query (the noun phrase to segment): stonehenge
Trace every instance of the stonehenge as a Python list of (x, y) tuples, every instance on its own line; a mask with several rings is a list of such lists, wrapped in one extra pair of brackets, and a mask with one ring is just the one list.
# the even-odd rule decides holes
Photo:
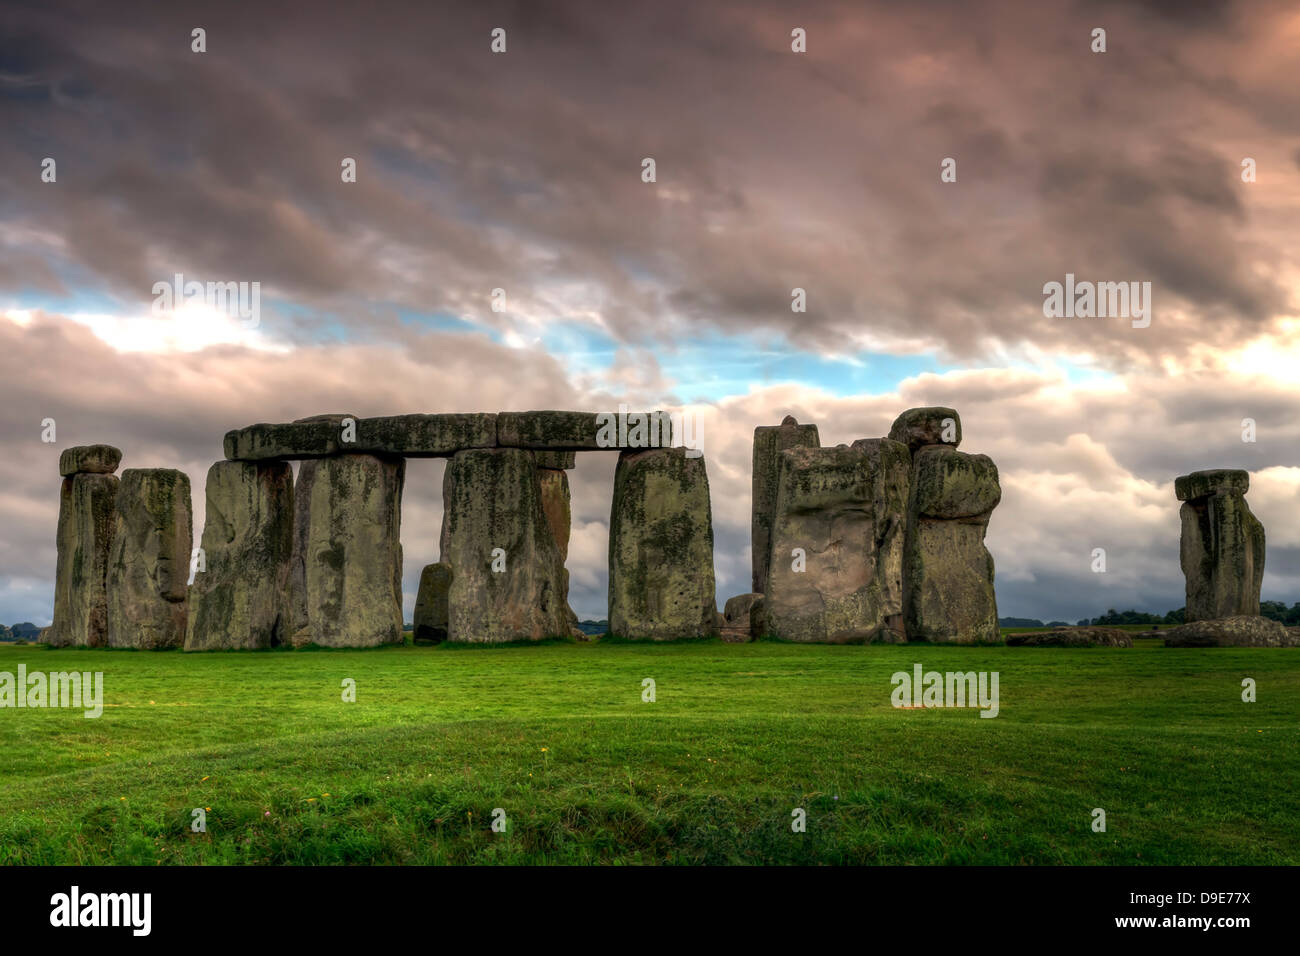
[(338, 413), (234, 429), (223, 436), (225, 458), (210, 467), (205, 492), (207, 518), (188, 587), (192, 540), (188, 478), (168, 468), (115, 472), (122, 454), (109, 446), (81, 446), (63, 451), (55, 619), (48, 636), (56, 644), (199, 650), (377, 646), (403, 642), (401, 508), (406, 458), (446, 458), (439, 560), (422, 569), (412, 634), (417, 643), (531, 641), (580, 633), (568, 600), (568, 553), (572, 506), (568, 475), (581, 451), (618, 453), (610, 512), (608, 608), (611, 633), (628, 639), (662, 641), (722, 636), (733, 642), (768, 636), (804, 642), (982, 641), (997, 635), (991, 560), (983, 546), (983, 532), (1000, 496), (996, 469), (986, 457), (956, 452), (961, 422), (952, 409), (912, 409), (898, 418), (888, 436), (822, 449), (817, 426), (786, 419), (754, 430), (751, 510), (752, 591), (716, 607), (711, 499), (706, 464), (699, 449), (684, 441), (693, 423), (662, 411), (630, 412), (622, 405), (617, 414), (571, 411), (417, 414), (370, 418)]

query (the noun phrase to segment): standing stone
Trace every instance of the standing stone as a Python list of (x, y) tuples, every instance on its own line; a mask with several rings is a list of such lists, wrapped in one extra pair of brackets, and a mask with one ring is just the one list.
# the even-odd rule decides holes
[(441, 559), (453, 569), (448, 598), (448, 640), (453, 642), (490, 643), (558, 637), (570, 633), (564, 595), (563, 564), (556, 538), (544, 512), (542, 489), (533, 453), (524, 449), (510, 448), (461, 450), (449, 461), (444, 477), (444, 512), (441, 536)]
[(768, 569), (771, 553), (771, 531), (775, 514), (780, 452), (795, 447), (820, 447), (818, 429), (815, 424), (799, 425), (793, 416), (786, 416), (779, 426), (759, 426), (755, 428), (752, 457), (751, 546), (752, 589), (753, 593), (764, 593), (767, 587)]
[(100, 473), (77, 473), (65, 478), (62, 484), (56, 540), (57, 547), (56, 580), (53, 620), (47, 639), (51, 646), (104, 646), (107, 641), (107, 600), (106, 581), (109, 552), (115, 525), (115, 505), (119, 482), (115, 475)]
[(190, 592), (185, 650), (262, 649), (289, 643), (293, 626), (289, 584), (293, 537), (293, 484), (291, 466), (286, 462), (258, 462), (218, 461), (209, 470), (206, 481), (206, 518), (202, 536), (203, 567), (196, 570)]
[(363, 454), (346, 454), (303, 462), (295, 489), (294, 539), (291, 572), (295, 631), (291, 639), (295, 647), (310, 643), (326, 647), (366, 647), (403, 642), (401, 574), (400, 507), (406, 461)]
[(908, 493), (910, 462), (906, 447), (887, 438), (828, 448), (795, 447), (781, 452), (775, 520), (772, 529), (772, 560), (763, 607), (767, 632), (781, 639), (804, 642), (859, 643), (874, 641), (901, 642), (903, 523)]
[(721, 636), (723, 641), (729, 643), (743, 643), (754, 639), (754, 624), (752, 613), (755, 607), (761, 604), (764, 595), (756, 593), (750, 593), (731, 597), (726, 601), (722, 617)]
[(1252, 513), (1245, 499), (1249, 484), (1248, 472), (1239, 470), (1214, 470), (1197, 472), (1176, 479), (1175, 494), (1182, 501), (1180, 559), (1186, 582), (1186, 623), (1240, 616), (1258, 616), (1265, 555), (1265, 536), (1263, 526)]
[(417, 644), (436, 644), (447, 640), (449, 616), (449, 594), (452, 578), (451, 565), (444, 563), (433, 563), (424, 567), (421, 574), (414, 613), (413, 626), (413, 641)]
[(616, 468), (609, 534), (609, 633), (631, 639), (668, 640), (717, 636), (712, 520), (707, 473), (703, 457), (687, 457), (685, 448), (622, 451)]
[(114, 530), (109, 552), (107, 575), (107, 646), (146, 649), (180, 648), (186, 637), (187, 586), (192, 546), (192, 515), (190, 481), (184, 473), (173, 469), (128, 469), (123, 472), (116, 497)]
[(918, 445), (913, 457), (903, 574), (905, 630), (908, 640), (966, 644), (998, 641), (999, 635), (994, 587), (994, 561), (983, 542), (991, 514), (1001, 496), (997, 467), (989, 457), (958, 452), (951, 444)]

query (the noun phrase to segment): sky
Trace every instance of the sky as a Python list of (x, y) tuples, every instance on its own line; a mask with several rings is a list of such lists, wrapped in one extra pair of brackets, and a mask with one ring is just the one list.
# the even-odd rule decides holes
[[(884, 435), (904, 408), (948, 404), (962, 415), (964, 450), (993, 457), (1004, 493), (988, 529), (1000, 614), (1072, 621), (1117, 607), (1163, 612), (1184, 604), (1174, 477), (1208, 467), (1250, 470), (1249, 503), (1267, 531), (1264, 599), (1300, 600), (1300, 7), (1288, 2), (1127, 3), (585, 2), (149, 4), (9, 1), (0, 18), (0, 623), (51, 621), (61, 447), (106, 442), (123, 449), (122, 467), (180, 467), (193, 482), (196, 544), (202, 532), (204, 478), (229, 428), (314, 415), (637, 407), (688, 409), (699, 421), (712, 494), (718, 602), (748, 590), (752, 428), (792, 416), (818, 425), (824, 446)], [(604, 617), (612, 456), (581, 454), (572, 480), (571, 603), (581, 617)], [(421, 566), (437, 559), (443, 461), (410, 462), (402, 505), (405, 613), (409, 621)], [(1150, 282), (1151, 319), (1046, 316), (1045, 283)], [(261, 283), (258, 324), (197, 304), (155, 311), (154, 283), (186, 280)], [(1093, 549), (1106, 549), (1106, 572), (1094, 573)]]

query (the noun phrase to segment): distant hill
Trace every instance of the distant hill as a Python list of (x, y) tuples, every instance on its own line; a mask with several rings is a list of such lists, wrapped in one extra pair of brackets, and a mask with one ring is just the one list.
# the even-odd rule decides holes
[(604, 620), (598, 621), (584, 620), (578, 622), (578, 628), (588, 635), (602, 635), (606, 633), (608, 629), (608, 621)]
[(7, 640), (22, 640), (31, 641), (37, 638), (41, 629), (30, 622), (21, 622), (13, 625), (6, 629), (11, 636), (3, 638)]

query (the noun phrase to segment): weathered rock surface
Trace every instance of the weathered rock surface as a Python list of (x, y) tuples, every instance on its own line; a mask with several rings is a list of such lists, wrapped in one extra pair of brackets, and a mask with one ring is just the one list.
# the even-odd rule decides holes
[(405, 461), (368, 455), (348, 454), (302, 463), (295, 489), (294, 543), (291, 569), (294, 633), (290, 640), (296, 647), (311, 643), (327, 647), (365, 647), (402, 642), (401, 587), (400, 503), (405, 471)]
[(189, 606), (185, 650), (262, 649), (289, 643), (293, 629), (290, 572), (293, 543), (294, 494), (291, 467), (287, 462), (254, 462), (220, 461), (211, 466), (207, 475), (205, 521), (201, 543), (204, 567), (195, 571), (188, 598)]
[(997, 468), (988, 456), (963, 453), (948, 445), (930, 445), (919, 448), (914, 454), (915, 467), (913, 477), (912, 506), (916, 514), (926, 517), (955, 519), (980, 516), (993, 510), (999, 504), (1001, 493)]
[(1040, 631), (1024, 632), (1007, 636), (1005, 645), (1014, 647), (1018, 646), (1085, 647), (1095, 646), (1116, 647), (1133, 647), (1132, 636), (1120, 628), (1094, 627), (1059, 627)]
[(750, 593), (735, 596), (728, 599), (725, 604), (720, 627), (722, 640), (729, 643), (742, 643), (754, 640), (751, 612), (756, 605), (761, 605), (764, 595), (757, 593)]
[(1263, 527), (1250, 509), (1243, 495), (1249, 486), (1249, 475), (1243, 471), (1206, 471), (1180, 477), (1175, 482), (1177, 496), (1184, 502), (1180, 510), (1181, 525), (1180, 562), (1186, 581), (1186, 616), (1188, 623), (1242, 615), (1258, 616), (1265, 555), (1265, 536)]
[(1231, 469), (1217, 469), (1196, 472), (1175, 478), (1175, 494), (1179, 501), (1188, 501), (1216, 494), (1243, 495), (1249, 491), (1249, 473), (1243, 470)]
[(571, 500), (569, 484), (566, 472), (562, 470), (539, 468), (538, 472), (543, 512), (553, 535), (562, 560), (567, 560), (568, 549), (571, 530)]
[(891, 427), (888, 438), (905, 444), (913, 452), (924, 445), (947, 444), (954, 448), (960, 444), (962, 436), (960, 417), (954, 408), (935, 406), (909, 409), (900, 414)]
[(1300, 646), (1300, 641), (1281, 623), (1260, 616), (1238, 615), (1214, 620), (1203, 620), (1185, 624), (1171, 629), (1164, 633), (1166, 647), (1289, 647)]
[[(496, 415), (491, 413), (420, 414), (367, 418), (346, 414), (320, 415), (284, 424), (258, 424), (227, 432), (224, 441), (226, 457), (231, 460), (308, 459), (340, 454), (366, 454), (415, 458), (446, 457), (463, 448), (491, 447), (496, 444)], [(345, 419), (351, 419), (353, 426), (345, 431)]]
[[(998, 641), (1000, 634), (997, 623), (993, 558), (983, 544), (992, 508), (1001, 499), (997, 468), (988, 456), (963, 454), (950, 446), (928, 445), (918, 447), (913, 456), (903, 572), (905, 632), (909, 640), (966, 644)], [(972, 509), (988, 504), (988, 509), (979, 513)]]
[(57, 551), (54, 611), (47, 641), (52, 646), (104, 646), (107, 641), (107, 600), (106, 583), (109, 552), (115, 525), (115, 504), (119, 481), (115, 475), (98, 473), (78, 473), (63, 479), (56, 539)]
[(550, 451), (538, 450), (533, 452), (538, 466), (542, 469), (563, 470), (573, 470), (576, 466), (576, 451)]
[(780, 459), (780, 452), (793, 447), (821, 447), (816, 424), (800, 425), (793, 416), (786, 416), (779, 426), (759, 426), (755, 428), (752, 454), (751, 545), (752, 587), (754, 593), (763, 593), (766, 589), (771, 550), (771, 530), (775, 515)]
[(413, 641), (417, 644), (437, 644), (447, 639), (449, 620), (449, 594), (452, 578), (452, 567), (448, 564), (439, 562), (427, 565), (422, 569), (414, 612), (413, 627)]
[[(772, 560), (763, 607), (767, 632), (781, 639), (804, 642), (855, 643), (899, 640), (902, 605), (901, 571), (910, 462), (906, 447), (887, 438), (828, 448), (797, 447), (781, 452), (775, 520), (772, 529)], [(802, 570), (794, 551), (803, 551)]]
[(356, 430), (357, 442), (355, 450), (373, 454), (399, 456), (412, 458), (447, 457), (461, 449), (494, 447), (496, 443), (496, 413), (452, 413), (448, 414), (421, 414), (359, 419)]
[(441, 537), (441, 557), (452, 569), (449, 603), (448, 641), (491, 643), (520, 640), (534, 640), (567, 635), (571, 631), (564, 596), (563, 567), (559, 549), (543, 508), (541, 485), (533, 453), (518, 447), (461, 451), (450, 460), (444, 478), (444, 513)]
[(107, 609), (106, 645), (142, 649), (163, 649), (181, 646), (185, 640), (187, 604), (186, 599), (192, 546), (192, 512), (190, 482), (184, 473), (171, 469), (128, 469), (123, 472), (117, 489), (113, 532), (106, 575)]
[(501, 446), (552, 451), (579, 451), (665, 447), (672, 445), (672, 430), (670, 416), (664, 412), (627, 412), (621, 423), (615, 413), (560, 411), (500, 412), (497, 417), (497, 444)]
[(664, 641), (715, 636), (717, 632), (712, 523), (708, 481), (704, 457), (688, 457), (682, 447), (621, 452), (616, 468), (609, 537), (609, 633), (625, 638)]
[(59, 464), (60, 476), (67, 477), (80, 473), (99, 474), (111, 474), (115, 472), (121, 460), (122, 454), (120, 450), (112, 446), (104, 444), (68, 447), (61, 452)]

